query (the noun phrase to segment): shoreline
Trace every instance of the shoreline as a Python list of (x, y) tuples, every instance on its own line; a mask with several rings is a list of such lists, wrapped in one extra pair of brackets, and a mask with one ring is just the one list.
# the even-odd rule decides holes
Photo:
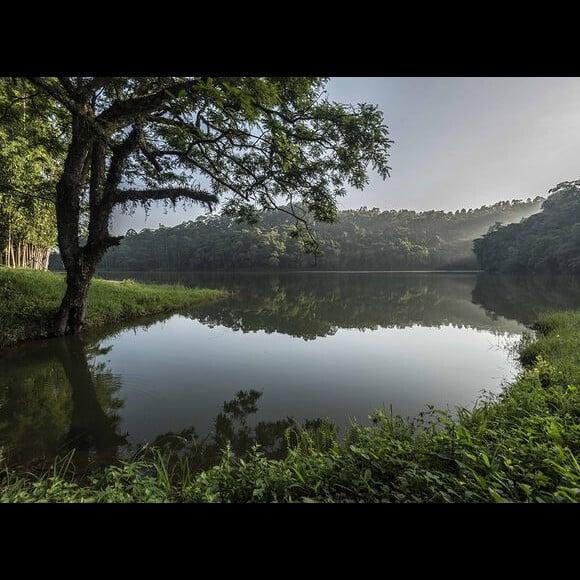
[(248, 455), (239, 458), (226, 446), (220, 464), (203, 471), (195, 473), (185, 456), (173, 456), (147, 446), (133, 459), (106, 468), (83, 481), (69, 473), (53, 469), (37, 476), (6, 469), (0, 481), (0, 502), (300, 502), (479, 503), (580, 502), (580, 432), (577, 421), (580, 408), (580, 311), (562, 311), (541, 315), (536, 323), (537, 336), (522, 341), (518, 350), (523, 369), (500, 394), (483, 399), (473, 408), (459, 407), (454, 418), (444, 410), (428, 409), (414, 421), (375, 410), (369, 428), (354, 424), (341, 445), (332, 424), (326, 423), (314, 430), (292, 430), (288, 432), (289, 450), (284, 459), (266, 459), (257, 447)]
[[(35, 340), (50, 338), (52, 321), (56, 313), (65, 290), (65, 282), (63, 274), (29, 269), (15, 269), (0, 267), (0, 349), (18, 345)], [(139, 318), (157, 314), (175, 312), (181, 309), (224, 298), (229, 294), (222, 290), (190, 288), (177, 284), (143, 284), (128, 280), (116, 281), (94, 278), (91, 283), (87, 304), (87, 312), (83, 332), (118, 322), (138, 322)]]

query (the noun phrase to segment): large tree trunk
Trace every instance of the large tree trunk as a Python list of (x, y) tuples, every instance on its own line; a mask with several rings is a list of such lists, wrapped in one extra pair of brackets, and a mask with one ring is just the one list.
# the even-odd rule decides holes
[[(57, 198), (56, 209), (58, 226), (59, 246), (67, 274), (67, 289), (55, 322), (55, 335), (78, 334), (83, 326), (86, 308), (86, 301), (90, 283), (97, 266), (109, 247), (119, 244), (122, 237), (112, 237), (108, 231), (108, 224), (114, 201), (111, 193), (106, 186), (106, 148), (103, 142), (87, 136), (87, 129), (81, 126), (78, 130), (78, 140), (71, 145), (62, 177), (57, 187)], [(88, 239), (85, 246), (80, 246), (79, 241), (80, 197), (90, 166)], [(113, 190), (117, 187), (117, 178), (108, 187)], [(114, 168), (117, 164), (114, 154), (111, 164)], [(74, 144), (79, 149), (75, 153)]]
[(55, 335), (59, 336), (79, 333), (83, 327), (86, 310), (86, 302), (90, 285), (95, 269), (96, 264), (86, 264), (82, 258), (79, 267), (67, 272), (67, 289), (58, 312), (55, 323)]
[[(108, 230), (109, 219), (116, 201), (115, 197), (129, 154), (139, 146), (140, 131), (134, 129), (121, 145), (116, 148), (111, 157), (108, 170), (106, 162), (107, 152), (106, 136), (98, 135), (92, 130), (88, 119), (95, 117), (91, 102), (87, 101), (83, 104), (85, 115), (73, 114), (72, 137), (62, 175), (57, 185), (56, 208), (58, 231), (58, 240), (61, 257), (67, 273), (67, 289), (55, 321), (54, 334), (58, 336), (80, 333), (83, 325), (89, 286), (97, 265), (109, 247), (119, 244), (122, 237), (111, 237)], [(88, 184), (89, 206), (88, 238), (85, 246), (80, 246), (81, 197)]]
[(80, 201), (90, 163), (90, 152), (92, 145), (92, 136), (84, 120), (78, 116), (73, 116), (73, 125), (72, 140), (64, 166), (63, 173), (57, 185), (56, 212), (58, 231), (58, 239), (61, 255), (67, 274), (66, 278), (67, 288), (54, 324), (54, 335), (77, 334), (82, 329), (86, 308), (86, 300), (91, 279), (95, 271), (96, 260), (87, 261), (86, 247), (81, 247), (79, 237)]

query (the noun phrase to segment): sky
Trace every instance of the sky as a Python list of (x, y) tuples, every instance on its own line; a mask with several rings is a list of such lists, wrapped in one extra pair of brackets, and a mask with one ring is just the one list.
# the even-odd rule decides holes
[[(348, 103), (368, 102), (378, 104), (383, 113), (393, 143), (390, 150), (391, 177), (384, 181), (375, 174), (369, 173), (370, 181), (364, 191), (350, 190), (339, 202), (339, 208), (377, 207), (381, 209), (451, 210), (489, 205), (501, 200), (520, 199), (544, 195), (559, 182), (580, 178), (580, 77), (339, 77), (330, 79), (327, 88), (330, 100)], [(128, 229), (156, 228), (160, 223), (170, 227), (202, 214), (204, 209), (194, 206), (167, 211), (154, 205), (148, 217), (141, 208), (131, 216), (118, 213), (113, 217), (112, 229), (115, 234), (123, 234)]]

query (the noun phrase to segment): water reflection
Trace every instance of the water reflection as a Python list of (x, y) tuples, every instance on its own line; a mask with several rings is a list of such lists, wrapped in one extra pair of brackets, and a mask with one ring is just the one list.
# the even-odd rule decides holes
[(498, 274), (483, 273), (478, 276), (472, 295), (473, 302), (482, 306), (490, 316), (494, 318), (500, 315), (504, 317), (517, 320), (526, 325), (533, 324), (539, 313), (551, 310), (580, 309), (580, 278), (572, 276), (547, 276), (543, 275), (525, 276), (509, 276)]
[(0, 365), (3, 370), (0, 386), (0, 440), (4, 455), (11, 464), (26, 465), (51, 461), (55, 455), (64, 455), (74, 448), (77, 463), (82, 469), (92, 461), (110, 463), (116, 455), (117, 449), (126, 443), (125, 437), (118, 432), (122, 400), (117, 396), (122, 384), (121, 378), (112, 374), (103, 363), (96, 363), (96, 357), (106, 353), (98, 344), (79, 337), (69, 337), (25, 345), (0, 352)]
[[(455, 405), (473, 402), (481, 388), (498, 387), (509, 365), (500, 338), (519, 335), (542, 309), (580, 307), (580, 286), (576, 278), (517, 277), (461, 274), (312, 274), (149, 275), (146, 280), (179, 281), (196, 286), (225, 287), (235, 292), (230, 299), (171, 317), (152, 317), (131, 328), (125, 325), (73, 337), (35, 342), (0, 351), (0, 447), (9, 464), (33, 466), (74, 449), (79, 469), (129, 456), (141, 445), (150, 441), (177, 455), (186, 454), (197, 468), (213, 464), (227, 441), (238, 455), (257, 443), (271, 457), (282, 457), (286, 451), (285, 430), (299, 425), (314, 426), (321, 421), (311, 417), (329, 417), (341, 428), (352, 416), (362, 420), (374, 407), (393, 404), (397, 413), (414, 414), (427, 403)], [(497, 346), (489, 341), (497, 336)]]
[(300, 424), (292, 417), (288, 417), (274, 421), (260, 421), (252, 425), (251, 420), (258, 412), (258, 401), (263, 393), (258, 390), (239, 390), (233, 399), (224, 402), (221, 411), (213, 421), (213, 430), (203, 439), (197, 434), (194, 427), (175, 432), (164, 433), (155, 438), (151, 444), (152, 448), (159, 449), (171, 460), (186, 458), (191, 469), (204, 469), (217, 463), (228, 443), (236, 457), (244, 457), (255, 445), (259, 446), (261, 452), (269, 458), (280, 459), (286, 455), (292, 436), (302, 430), (314, 433), (325, 422), (332, 427), (332, 423), (326, 419), (318, 418), (305, 421)]
[(375, 330), (379, 328), (438, 327), (450, 325), (457, 328), (470, 328), (500, 332), (520, 332), (522, 328), (517, 317), (505, 318), (491, 315), (471, 300), (477, 276), (470, 274), (437, 274), (429, 273), (399, 274), (371, 273), (366, 274), (336, 273), (314, 274), (239, 275), (228, 277), (221, 275), (202, 275), (192, 279), (180, 278), (183, 283), (229, 288), (236, 293), (228, 302), (214, 303), (192, 313), (193, 317), (211, 325), (221, 325), (244, 332), (264, 331), (281, 333), (310, 340), (335, 334), (338, 329)]
[(73, 449), (78, 456), (77, 465), (80, 459), (85, 465), (93, 456), (99, 463), (110, 463), (116, 457), (117, 449), (126, 444), (126, 436), (117, 433), (121, 417), (118, 412), (123, 406), (123, 401), (116, 396), (122, 385), (121, 377), (113, 375), (107, 368), (105, 362), (97, 363), (96, 357), (108, 354), (113, 347), (100, 348), (99, 343), (86, 344), (78, 336), (68, 339), (57, 339), (55, 349), (57, 357), (63, 368), (70, 388), (72, 407), (68, 432), (60, 448), (66, 452)]
[[(0, 439), (3, 455), (9, 464), (41, 469), (55, 458), (74, 450), (73, 462), (78, 472), (85, 472), (130, 456), (141, 449), (145, 442), (131, 443), (120, 425), (124, 401), (117, 396), (122, 386), (122, 377), (111, 372), (106, 363), (97, 359), (111, 353), (113, 346), (101, 347), (101, 338), (93, 333), (87, 337), (70, 337), (26, 345), (12, 350), (7, 373), (2, 375), (0, 409)], [(224, 402), (221, 410), (213, 420), (213, 429), (203, 437), (198, 436), (194, 425), (179, 431), (160, 434), (149, 445), (160, 449), (171, 458), (186, 457), (193, 469), (206, 468), (217, 463), (228, 442), (235, 455), (242, 457), (257, 444), (268, 458), (281, 458), (286, 454), (288, 442), (287, 429), (315, 429), (323, 419), (313, 419), (300, 424), (291, 417), (270, 421), (252, 421), (258, 412), (258, 402), (263, 393), (256, 390), (239, 390), (233, 399)], [(34, 353), (35, 365), (17, 364), (31, 359), (30, 347)], [(8, 361), (0, 354), (0, 364)], [(146, 325), (132, 329), (146, 330)], [(155, 324), (154, 318), (148, 326)]]

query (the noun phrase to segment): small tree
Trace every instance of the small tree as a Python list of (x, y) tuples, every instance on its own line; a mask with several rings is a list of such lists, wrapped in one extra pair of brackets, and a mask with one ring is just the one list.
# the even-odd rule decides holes
[[(95, 268), (109, 247), (119, 244), (121, 238), (109, 235), (109, 222), (115, 205), (150, 207), (152, 200), (200, 202), (209, 206), (221, 201), (226, 213), (254, 223), (260, 211), (286, 205), (299, 223), (307, 223), (293, 204), (298, 201), (318, 221), (332, 221), (337, 213), (336, 197), (345, 194), (345, 184), (362, 189), (368, 181), (367, 168), (370, 164), (384, 179), (388, 174), (388, 132), (377, 106), (365, 104), (354, 106), (330, 102), (323, 91), (327, 79), (298, 77), (285, 78), (221, 77), (31, 77), (29, 82), (58, 103), (70, 114), (72, 133), (62, 176), (57, 186), (56, 203), (59, 248), (67, 274), (67, 289), (54, 326), (56, 335), (76, 333), (82, 328), (87, 293)], [(87, 208), (88, 237), (85, 246), (78, 241), (84, 203)]]

